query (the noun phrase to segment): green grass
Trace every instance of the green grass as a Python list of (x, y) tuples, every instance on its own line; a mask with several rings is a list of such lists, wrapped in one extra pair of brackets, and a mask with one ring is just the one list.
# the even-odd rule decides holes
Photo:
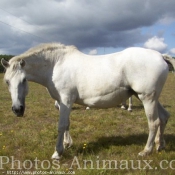
[[(6, 85), (2, 83), (3, 74), (0, 74), (0, 81), (2, 82), (0, 86), (0, 169), (3, 173), (6, 170), (18, 170), (28, 168), (29, 171), (37, 170), (49, 171), (68, 172), (71, 165), (76, 175), (108, 175), (119, 174), (158, 175), (167, 175), (174, 174), (175, 168), (175, 118), (174, 120), (175, 112), (175, 76), (170, 73), (160, 98), (161, 103), (169, 111), (171, 115), (165, 131), (166, 150), (158, 154), (154, 148), (152, 155), (142, 158), (137, 156), (139, 152), (143, 149), (146, 143), (148, 134), (148, 126), (142, 104), (137, 99), (133, 98), (133, 112), (123, 111), (119, 107), (108, 109), (97, 109), (85, 110), (85, 107), (74, 104), (70, 119), (71, 119), (70, 133), (74, 142), (73, 147), (66, 149), (58, 167), (58, 162), (52, 162), (51, 157), (53, 153), (57, 136), (57, 125), (59, 118), (58, 112), (54, 107), (54, 101), (48, 94), (45, 88), (35, 83), (29, 83), (29, 93), (26, 99), (26, 109), (24, 117), (20, 118), (15, 117), (11, 110), (11, 98)], [(159, 166), (163, 159), (162, 165), (164, 169)], [(150, 161), (150, 167), (145, 165)], [(12, 161), (15, 161), (14, 166), (12, 168)], [(52, 166), (54, 167), (49, 166), (49, 161)], [(56, 166), (56, 170), (52, 169)], [(30, 167), (31, 163), (32, 161), (32, 167)], [(10, 161), (7, 163), (4, 161)]]

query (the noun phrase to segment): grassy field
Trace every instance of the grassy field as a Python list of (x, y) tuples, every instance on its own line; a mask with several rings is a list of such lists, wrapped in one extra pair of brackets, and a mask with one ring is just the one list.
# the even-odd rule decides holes
[(129, 175), (133, 174), (144, 175), (148, 174), (163, 175), (173, 175), (175, 171), (175, 95), (175, 75), (169, 74), (168, 79), (161, 95), (160, 100), (164, 107), (169, 111), (171, 115), (165, 131), (166, 150), (158, 154), (155, 149), (152, 155), (143, 158), (136, 155), (145, 147), (148, 134), (148, 126), (142, 104), (137, 99), (133, 98), (133, 112), (130, 113), (122, 110), (118, 107), (110, 109), (97, 109), (85, 110), (84, 106), (74, 105), (71, 115), (71, 123), (70, 132), (74, 142), (73, 146), (65, 151), (63, 156), (60, 162), (52, 161), (51, 156), (53, 153), (57, 136), (57, 123), (59, 119), (58, 111), (54, 107), (54, 100), (51, 99), (44, 87), (34, 83), (29, 83), (29, 93), (26, 99), (26, 109), (24, 117), (20, 118), (15, 117), (11, 110), (11, 98), (6, 86), (3, 82), (3, 74), (0, 74), (0, 105), (0, 171), (5, 174), (10, 173), (10, 171), (18, 171), (26, 170), (21, 173), (33, 173), (36, 169), (38, 174), (60, 173), (69, 174), (74, 173), (77, 175), (102, 175), (125, 174)]

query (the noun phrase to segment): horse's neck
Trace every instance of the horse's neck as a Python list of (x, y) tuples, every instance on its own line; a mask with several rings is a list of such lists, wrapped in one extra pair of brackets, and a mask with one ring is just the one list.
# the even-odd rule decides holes
[(34, 82), (38, 83), (46, 87), (47, 87), (47, 85), (51, 78), (53, 70), (53, 65), (47, 61), (44, 61), (40, 59), (39, 59), (35, 61), (31, 60), (27, 60), (27, 65), (26, 63), (25, 69), (27, 77), (28, 80)]

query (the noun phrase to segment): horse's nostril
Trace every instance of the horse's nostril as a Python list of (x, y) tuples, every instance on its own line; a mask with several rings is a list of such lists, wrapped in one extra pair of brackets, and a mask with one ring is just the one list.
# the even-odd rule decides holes
[(12, 109), (13, 112), (18, 113), (19, 109), (13, 106)]
[(21, 104), (20, 109), (21, 112), (22, 110), (23, 112), (24, 108)]

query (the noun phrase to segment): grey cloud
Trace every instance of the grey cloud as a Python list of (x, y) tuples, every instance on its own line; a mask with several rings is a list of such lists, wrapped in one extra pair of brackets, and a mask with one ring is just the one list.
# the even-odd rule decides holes
[[(161, 19), (168, 16), (175, 17), (175, 12), (174, 10), (175, 4), (174, 0), (165, 1), (161, 0), (147, 0), (143, 1), (139, 0), (87, 0), (82, 0), (78, 1), (72, 0), (33, 0), (29, 1), (17, 0), (1, 0), (0, 6), (16, 16), (34, 28), (33, 36), (21, 31), (14, 33), (11, 27), (0, 36), (1, 41), (6, 39), (16, 43), (15, 46), (9, 42), (5, 41), (1, 45), (9, 47), (5, 49), (9, 52), (19, 53), (28, 48), (36, 44), (43, 42), (48, 42), (57, 41), (66, 44), (71, 44), (75, 45), (80, 49), (99, 47), (126, 47), (133, 46), (136, 44), (141, 43), (147, 40), (148, 36), (142, 34), (140, 28), (153, 25)], [(36, 38), (34, 35), (40, 36)]]

